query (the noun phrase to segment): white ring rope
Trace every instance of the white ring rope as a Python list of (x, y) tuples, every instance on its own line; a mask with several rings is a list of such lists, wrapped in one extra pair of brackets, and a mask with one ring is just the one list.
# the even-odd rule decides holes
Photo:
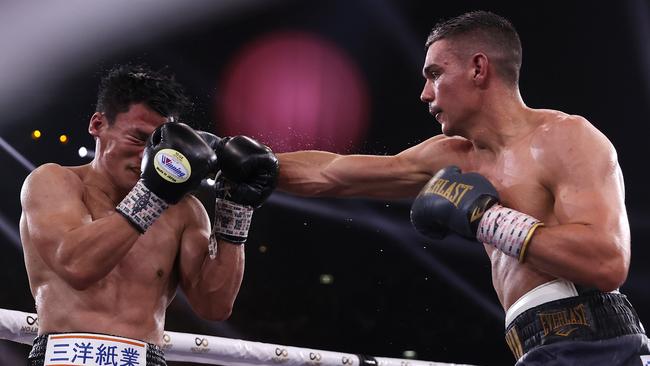
[[(359, 366), (362, 361), (358, 355), (328, 351), (225, 338), (212, 336), (165, 331), (163, 339), (164, 343), (165, 358), (169, 361), (179, 361), (230, 366), (253, 366), (282, 364), (288, 366)], [(0, 309), (0, 338), (12, 341), (31, 345), (38, 332), (38, 319), (36, 314), (4, 309)], [(377, 366), (462, 366), (457, 364), (442, 363), (407, 359), (373, 357), (368, 360), (375, 360)]]

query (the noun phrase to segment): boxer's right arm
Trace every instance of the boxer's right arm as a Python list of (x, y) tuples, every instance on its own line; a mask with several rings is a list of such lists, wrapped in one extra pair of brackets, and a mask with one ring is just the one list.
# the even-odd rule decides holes
[(113, 211), (111, 207), (105, 207), (106, 211), (113, 213), (95, 220), (84, 203), (84, 190), (82, 182), (77, 175), (68, 169), (55, 164), (47, 164), (38, 168), (30, 174), (23, 185), (21, 193), (22, 214), (20, 222), (21, 238), (27, 253), (35, 251), (42, 259), (45, 264), (59, 277), (77, 290), (83, 290), (111, 271), (119, 260), (128, 252), (139, 236), (138, 232), (131, 227), (122, 216)]
[(464, 169), (467, 165), (463, 154), (472, 146), (466, 140), (439, 135), (431, 138), (398, 154), (390, 156), (364, 155), (342, 155), (321, 151), (302, 151), (277, 154), (280, 162), (280, 172), (278, 186), (281, 190), (304, 196), (358, 196), (390, 199), (411, 197), (415, 196), (426, 182), (439, 170), (448, 165), (456, 165)]

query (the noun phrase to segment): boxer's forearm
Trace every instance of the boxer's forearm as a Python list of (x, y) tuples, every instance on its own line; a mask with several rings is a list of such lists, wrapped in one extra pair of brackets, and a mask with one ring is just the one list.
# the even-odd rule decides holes
[(333, 153), (321, 151), (300, 151), (296, 152), (284, 153), (277, 154), (280, 164), (280, 173), (278, 179), (278, 189), (295, 194), (307, 196), (321, 196), (328, 192), (332, 192), (339, 188), (340, 182), (333, 181), (323, 174), (330, 164), (340, 156)]
[(203, 318), (216, 321), (225, 320), (230, 316), (234, 303), (242, 282), (245, 262), (244, 246), (220, 241), (218, 247), (215, 259), (210, 259), (206, 253), (202, 266), (196, 270), (200, 272), (194, 277), (195, 281), (183, 288), (194, 310)]
[(583, 285), (597, 288), (602, 291), (611, 291), (621, 286), (625, 280), (628, 272), (630, 259), (629, 244), (629, 238), (606, 229), (584, 224), (567, 224), (540, 228), (534, 234), (528, 247), (525, 262), (546, 273)]
[(78, 290), (83, 290), (107, 275), (123, 258), (140, 236), (139, 232), (133, 228), (123, 216), (116, 213), (77, 228), (66, 233), (60, 239), (53, 257), (51, 266), (55, 271), (60, 276), (74, 288)]
[(291, 193), (306, 196), (355, 197), (366, 197), (390, 199), (413, 197), (431, 176), (426, 172), (421, 172), (413, 165), (396, 156), (348, 155), (341, 155), (320, 151), (300, 151), (296, 152), (278, 154), (280, 164), (279, 189)]

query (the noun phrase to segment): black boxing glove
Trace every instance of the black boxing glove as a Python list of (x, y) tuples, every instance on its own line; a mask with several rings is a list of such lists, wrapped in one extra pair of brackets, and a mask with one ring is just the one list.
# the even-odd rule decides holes
[(233, 243), (245, 243), (252, 216), (253, 210), (261, 206), (270, 195), (276, 186), (279, 169), (279, 162), (270, 148), (246, 136), (236, 136), (231, 138), (226, 137), (219, 140), (215, 147), (215, 151), (218, 157), (220, 171), (216, 180), (217, 197), (214, 229), (213, 233), (217, 236)]
[[(217, 150), (222, 150), (222, 138), (215, 135), (209, 132), (203, 131), (196, 131), (206, 143), (209, 146), (217, 153)], [(219, 169), (218, 164), (213, 168), (216, 170), (212, 173), (215, 173)]]
[(159, 126), (152, 134), (147, 141), (143, 154), (140, 180), (115, 209), (126, 217), (141, 233), (145, 232), (170, 204), (174, 204), (180, 201), (185, 194), (197, 188), (201, 181), (209, 171), (213, 170), (217, 160), (215, 153), (191, 127), (181, 123), (170, 122)]
[(476, 239), (476, 233), (478, 225), (483, 213), (494, 204), (498, 202), (498, 193), (489, 181), (477, 173), (470, 173), (462, 174), (459, 168), (455, 166), (449, 166), (437, 172), (421, 191), (412, 204), (411, 213), (411, 221), (415, 228), (422, 233), (435, 238), (444, 238), (450, 230), (470, 239)]
[(230, 138), (222, 138), (215, 152), (220, 158), (219, 168), (221, 172), (218, 181), (222, 181), (225, 189), (225, 198), (236, 203), (257, 208), (263, 204), (276, 187), (279, 170), (279, 161), (270, 148), (247, 136), (237, 136)]
[[(278, 161), (270, 148), (247, 136), (226, 137), (222, 138), (206, 131), (196, 131), (209, 146), (213, 148), (218, 158), (218, 163), (214, 168), (220, 171), (220, 178), (216, 181), (221, 182), (222, 190), (227, 190), (231, 201), (256, 208), (262, 205), (277, 185)], [(227, 183), (228, 187), (222, 187)]]
[(414, 201), (411, 210), (411, 221), (415, 228), (420, 232), (432, 238), (439, 239), (447, 235), (450, 230), (468, 238), (492, 245), (508, 255), (523, 261), (525, 256), (525, 251), (535, 229), (542, 225), (537, 219), (523, 213), (498, 205), (499, 196), (493, 185), (484, 177), (477, 173), (462, 173), (457, 166), (449, 166), (439, 171), (425, 186)]

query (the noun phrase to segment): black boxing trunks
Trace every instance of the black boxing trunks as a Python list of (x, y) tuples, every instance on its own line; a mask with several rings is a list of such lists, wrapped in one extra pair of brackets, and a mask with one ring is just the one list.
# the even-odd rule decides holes
[(572, 283), (562, 280), (556, 280), (543, 285), (527, 293), (509, 309), (506, 318), (506, 341), (516, 359), (518, 366), (541, 365), (570, 365), (577, 364), (600, 365), (641, 365), (650, 352), (646, 335), (636, 312), (625, 296), (617, 292), (604, 293), (597, 291), (578, 292)]
[(648, 338), (642, 334), (632, 334), (603, 340), (587, 341), (565, 341), (535, 348), (527, 353), (514, 366), (558, 366), (563, 365), (616, 366), (650, 366), (650, 352)]
[(99, 366), (110, 365), (139, 366), (166, 366), (163, 350), (156, 345), (138, 340), (102, 334), (88, 333), (53, 333), (38, 336), (34, 341), (33, 346), (28, 358), (28, 366), (71, 365)]

